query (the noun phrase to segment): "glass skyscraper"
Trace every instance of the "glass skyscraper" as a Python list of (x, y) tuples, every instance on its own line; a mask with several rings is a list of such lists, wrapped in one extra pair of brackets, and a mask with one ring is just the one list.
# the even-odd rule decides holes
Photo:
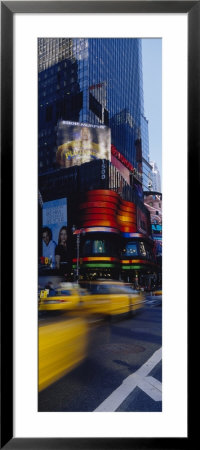
[(161, 192), (161, 179), (159, 171), (157, 165), (155, 161), (153, 163), (151, 160), (150, 164), (152, 168), (152, 191)]
[(150, 164), (149, 143), (149, 137), (148, 122), (145, 116), (142, 113), (141, 118), (141, 126), (142, 146), (142, 180), (143, 190), (146, 191), (150, 190), (152, 186), (152, 168)]
[(83, 38), (39, 38), (38, 43), (38, 62), (39, 80), (38, 84), (39, 98), (39, 115), (38, 122), (39, 140), (39, 173), (44, 173), (56, 168), (56, 132), (58, 120), (66, 120), (99, 125), (104, 124), (110, 127), (112, 144), (133, 166), (141, 177), (142, 157), (141, 153), (145, 152), (145, 161), (148, 147), (148, 122), (144, 123), (144, 113), (142, 67), (141, 40), (130, 38), (93, 38), (89, 39)]
[[(142, 61), (141, 39), (128, 38), (39, 38), (38, 43), (38, 136), (39, 190), (39, 240), (40, 270), (43, 271), (44, 257), (42, 246), (42, 227), (52, 226), (52, 236), (57, 243), (58, 237), (55, 231), (59, 226), (63, 211), (58, 213), (57, 204), (64, 199), (67, 205), (66, 222), (69, 238), (69, 252), (64, 262), (68, 264), (67, 275), (71, 279), (78, 276), (78, 257), (76, 251), (80, 253), (81, 277), (109, 277), (135, 283), (144, 275), (148, 277), (157, 270), (151, 235), (150, 214), (144, 203), (144, 193), (149, 187), (149, 172), (151, 168), (149, 161), (149, 147), (148, 122), (144, 114)], [(45, 216), (44, 205), (53, 202), (54, 209)], [(75, 238), (80, 234), (80, 250)], [(90, 250), (85, 250), (87, 240), (90, 245)], [(132, 251), (135, 259), (129, 259)]]

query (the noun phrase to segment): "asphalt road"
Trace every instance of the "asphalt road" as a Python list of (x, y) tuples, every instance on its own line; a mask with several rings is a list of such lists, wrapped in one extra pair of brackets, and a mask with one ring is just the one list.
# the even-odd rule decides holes
[(132, 317), (116, 319), (112, 322), (100, 323), (92, 327), (89, 352), (84, 362), (71, 372), (58, 381), (38, 394), (38, 411), (86, 412), (97, 411), (133, 411), (137, 412), (162, 411), (162, 364), (161, 360), (162, 332), (162, 307), (149, 304)]

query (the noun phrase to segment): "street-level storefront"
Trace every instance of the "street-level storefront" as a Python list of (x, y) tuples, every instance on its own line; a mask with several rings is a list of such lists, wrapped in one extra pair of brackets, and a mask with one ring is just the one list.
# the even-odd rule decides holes
[[(74, 242), (74, 252), (72, 265), (75, 278), (87, 279), (104, 278), (111, 278), (123, 280), (132, 283), (135, 287), (139, 287), (143, 283), (145, 288), (150, 286), (156, 272), (157, 268), (154, 251), (154, 243), (151, 237), (150, 228), (149, 215), (145, 213), (145, 209), (141, 210), (135, 203), (124, 200), (116, 192), (109, 190), (91, 190), (85, 194), (83, 201), (79, 204), (78, 208), (79, 212), (78, 227), (74, 232), (76, 238)], [(143, 232), (137, 233), (138, 229), (143, 229)]]
[[(66, 217), (68, 258), (71, 262), (67, 261), (69, 269), (64, 274), (69, 279), (74, 280), (80, 277), (105, 278), (112, 278), (131, 282), (137, 285), (148, 285), (148, 280), (155, 278), (157, 268), (153, 252), (150, 214), (148, 210), (134, 188), (128, 185), (116, 168), (107, 160), (97, 160), (77, 166), (60, 170), (50, 175), (41, 176), (39, 182), (41, 198), (40, 207), (44, 209), (44, 203), (50, 203), (55, 201), (60, 204), (66, 199), (67, 211)], [(44, 265), (38, 269), (50, 274), (49, 270), (56, 270)], [(39, 224), (39, 240), (42, 244), (42, 220)], [(58, 237), (55, 238), (55, 232), (52, 228), (53, 238), (58, 246)], [(54, 207), (55, 211), (54, 218), (57, 218), (57, 203)], [(39, 257), (43, 256), (41, 252), (41, 243), (39, 249)], [(39, 217), (44, 216), (39, 213)]]

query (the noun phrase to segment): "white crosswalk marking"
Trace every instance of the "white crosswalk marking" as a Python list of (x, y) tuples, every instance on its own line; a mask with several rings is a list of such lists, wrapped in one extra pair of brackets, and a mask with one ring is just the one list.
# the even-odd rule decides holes
[(162, 385), (159, 381), (154, 378), (149, 376), (150, 377), (146, 377), (140, 380), (139, 381), (137, 386), (142, 390), (155, 401), (161, 401), (162, 399)]
[(93, 411), (98, 412), (112, 412), (117, 410), (117, 409), (134, 389), (138, 386), (141, 389), (153, 399), (156, 401), (162, 401), (162, 386), (160, 382), (154, 378), (148, 375), (151, 371), (160, 361), (162, 357), (162, 347), (156, 351), (148, 361), (134, 373), (128, 376), (116, 390), (106, 399)]

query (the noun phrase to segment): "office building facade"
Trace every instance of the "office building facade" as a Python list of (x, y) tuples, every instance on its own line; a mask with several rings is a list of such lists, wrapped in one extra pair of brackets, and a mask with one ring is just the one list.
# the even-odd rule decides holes
[(148, 153), (148, 123), (144, 119), (144, 107), (143, 96), (141, 39), (134, 39), (102, 38), (98, 39), (40, 38), (38, 42), (38, 63), (39, 79), (38, 84), (39, 106), (39, 118), (38, 122), (39, 138), (39, 174), (56, 168), (56, 128), (59, 120), (67, 120), (98, 125), (103, 124), (110, 127), (112, 143), (116, 150), (131, 163), (134, 169), (134, 175), (141, 183), (142, 179), (142, 152)]
[[(41, 198), (44, 203), (66, 198), (67, 210), (67, 224), (69, 233), (74, 228), (86, 229), (83, 221), (79, 223), (79, 205), (87, 192), (107, 190), (115, 192), (120, 206), (118, 222), (111, 226), (103, 226), (101, 219), (98, 232), (90, 225), (87, 237), (88, 241), (92, 242), (95, 231), (95, 241), (101, 241), (102, 245), (98, 246), (99, 254), (85, 254), (85, 258), (118, 258), (119, 264), (115, 268), (115, 278), (120, 276), (127, 281), (139, 280), (140, 272), (156, 270), (151, 235), (149, 212), (143, 203), (142, 181), (144, 166), (148, 166), (148, 123), (144, 115), (142, 76), (142, 66), (141, 43), (140, 39), (56, 39), (40, 38), (38, 42), (39, 57), (38, 64), (38, 79), (39, 113), (38, 117), (39, 187)], [(80, 141), (78, 134), (80, 129), (91, 128), (93, 137), (98, 136), (101, 129), (110, 130), (110, 155), (92, 160), (98, 145), (94, 138), (91, 157), (82, 160), (83, 147), (76, 147)], [(111, 248), (106, 242), (115, 242), (114, 246), (118, 254), (101, 254), (100, 247), (104, 248), (102, 232), (106, 237), (105, 248)], [(58, 216), (58, 208), (55, 204), (48, 219), (52, 221)], [(72, 129), (70, 138), (62, 143), (62, 136), (68, 135), (67, 127)], [(99, 219), (99, 211), (93, 211), (95, 220)], [(63, 154), (67, 159), (67, 164), (61, 163)], [(72, 249), (74, 266), (77, 259)], [(125, 221), (125, 228), (119, 225), (120, 221)], [(105, 223), (113, 220), (105, 218)], [(86, 210), (85, 215), (92, 214)], [(106, 130), (104, 135), (109, 135)], [(101, 271), (103, 277), (105, 272)]]
[(148, 121), (144, 115), (142, 113), (141, 118), (141, 126), (142, 146), (142, 183), (143, 191), (146, 191), (151, 190), (152, 186), (152, 168), (150, 164), (149, 143), (149, 138)]
[(151, 160), (150, 164), (152, 168), (151, 177), (152, 175), (152, 186), (151, 190), (156, 192), (160, 192), (161, 194), (161, 180), (160, 173), (158, 169), (157, 164), (155, 161), (153, 163)]

